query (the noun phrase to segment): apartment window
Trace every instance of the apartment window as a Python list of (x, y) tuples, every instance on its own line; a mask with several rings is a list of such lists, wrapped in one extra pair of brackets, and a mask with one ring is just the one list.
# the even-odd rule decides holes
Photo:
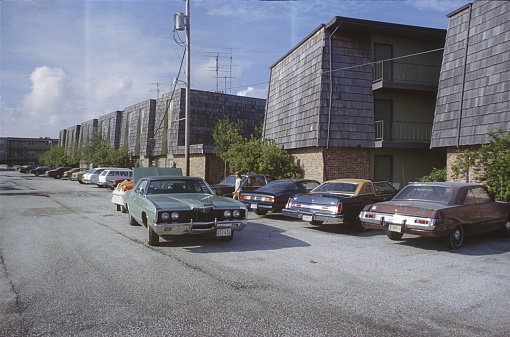
[(375, 66), (374, 77), (374, 81), (381, 80), (391, 80), (393, 77), (393, 61), (390, 59), (393, 59), (393, 45), (376, 43), (374, 45), (374, 61), (376, 62)]
[(389, 100), (374, 99), (374, 118), (376, 125), (376, 140), (392, 140), (393, 108), (393, 101)]
[(374, 180), (393, 181), (393, 157), (386, 155), (374, 155)]

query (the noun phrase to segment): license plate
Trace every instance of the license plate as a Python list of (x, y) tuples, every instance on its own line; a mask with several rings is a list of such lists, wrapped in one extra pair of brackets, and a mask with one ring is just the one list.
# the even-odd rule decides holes
[(258, 208), (258, 204), (250, 204), (250, 208), (253, 209), (257, 209)]
[(216, 236), (231, 236), (231, 228), (218, 228), (216, 232)]
[(393, 232), (397, 232), (400, 233), (401, 231), (401, 226), (399, 225), (390, 224), (388, 227), (388, 230)]
[(313, 220), (313, 216), (309, 215), (303, 215), (302, 220), (307, 221), (311, 221)]

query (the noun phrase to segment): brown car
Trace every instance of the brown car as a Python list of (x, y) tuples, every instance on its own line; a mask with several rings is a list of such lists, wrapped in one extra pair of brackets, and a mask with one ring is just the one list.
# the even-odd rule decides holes
[(500, 230), (504, 236), (510, 237), (510, 203), (495, 201), (483, 185), (470, 183), (438, 182), (436, 183), (412, 183), (403, 188), (392, 200), (365, 206), (359, 217), (366, 228), (386, 230), (387, 236), (392, 240), (400, 240), (404, 234), (413, 234), (428, 237), (444, 237), (451, 248), (456, 249), (462, 245), (465, 235), (471, 235), (496, 230)]

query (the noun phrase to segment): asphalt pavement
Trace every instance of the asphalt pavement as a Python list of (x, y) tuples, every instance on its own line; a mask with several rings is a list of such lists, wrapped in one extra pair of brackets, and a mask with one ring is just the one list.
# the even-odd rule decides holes
[(248, 226), (227, 243), (210, 236), (177, 237), (156, 247), (148, 247), (146, 230), (140, 226), (129, 226), (127, 217), (110, 202), (111, 190), (70, 181), (39, 177), (15, 172), (0, 172), (0, 336), (353, 336), (509, 336), (510, 280), (510, 239), (501, 238), (493, 233), (468, 238), (461, 249), (451, 250), (440, 240), (407, 235), (400, 242), (390, 241), (383, 232), (373, 231), (359, 233), (337, 225), (317, 227), (276, 214), (258, 216), (250, 211)]

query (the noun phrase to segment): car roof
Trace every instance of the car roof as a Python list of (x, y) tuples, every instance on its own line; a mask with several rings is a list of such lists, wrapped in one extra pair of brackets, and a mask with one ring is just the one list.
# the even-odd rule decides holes
[(297, 178), (285, 178), (287, 179), (282, 179), (274, 180), (268, 183), (281, 182), (303, 182), (307, 181), (318, 182), (318, 181), (313, 179)]
[(456, 182), (411, 182), (413, 183), (409, 183), (409, 185), (420, 186), (445, 186), (457, 188), (465, 187), (484, 186), (483, 184), (476, 183)]
[(366, 179), (356, 179), (346, 178), (343, 178), (339, 179), (335, 179), (326, 181), (323, 183), (332, 182), (337, 182), (354, 183), (359, 184), (366, 183), (370, 183), (373, 181)]
[(184, 176), (167, 175), (163, 176), (150, 176), (141, 178), (141, 179), (154, 180), (181, 180), (185, 179), (192, 180), (203, 180), (202, 178), (198, 177)]

